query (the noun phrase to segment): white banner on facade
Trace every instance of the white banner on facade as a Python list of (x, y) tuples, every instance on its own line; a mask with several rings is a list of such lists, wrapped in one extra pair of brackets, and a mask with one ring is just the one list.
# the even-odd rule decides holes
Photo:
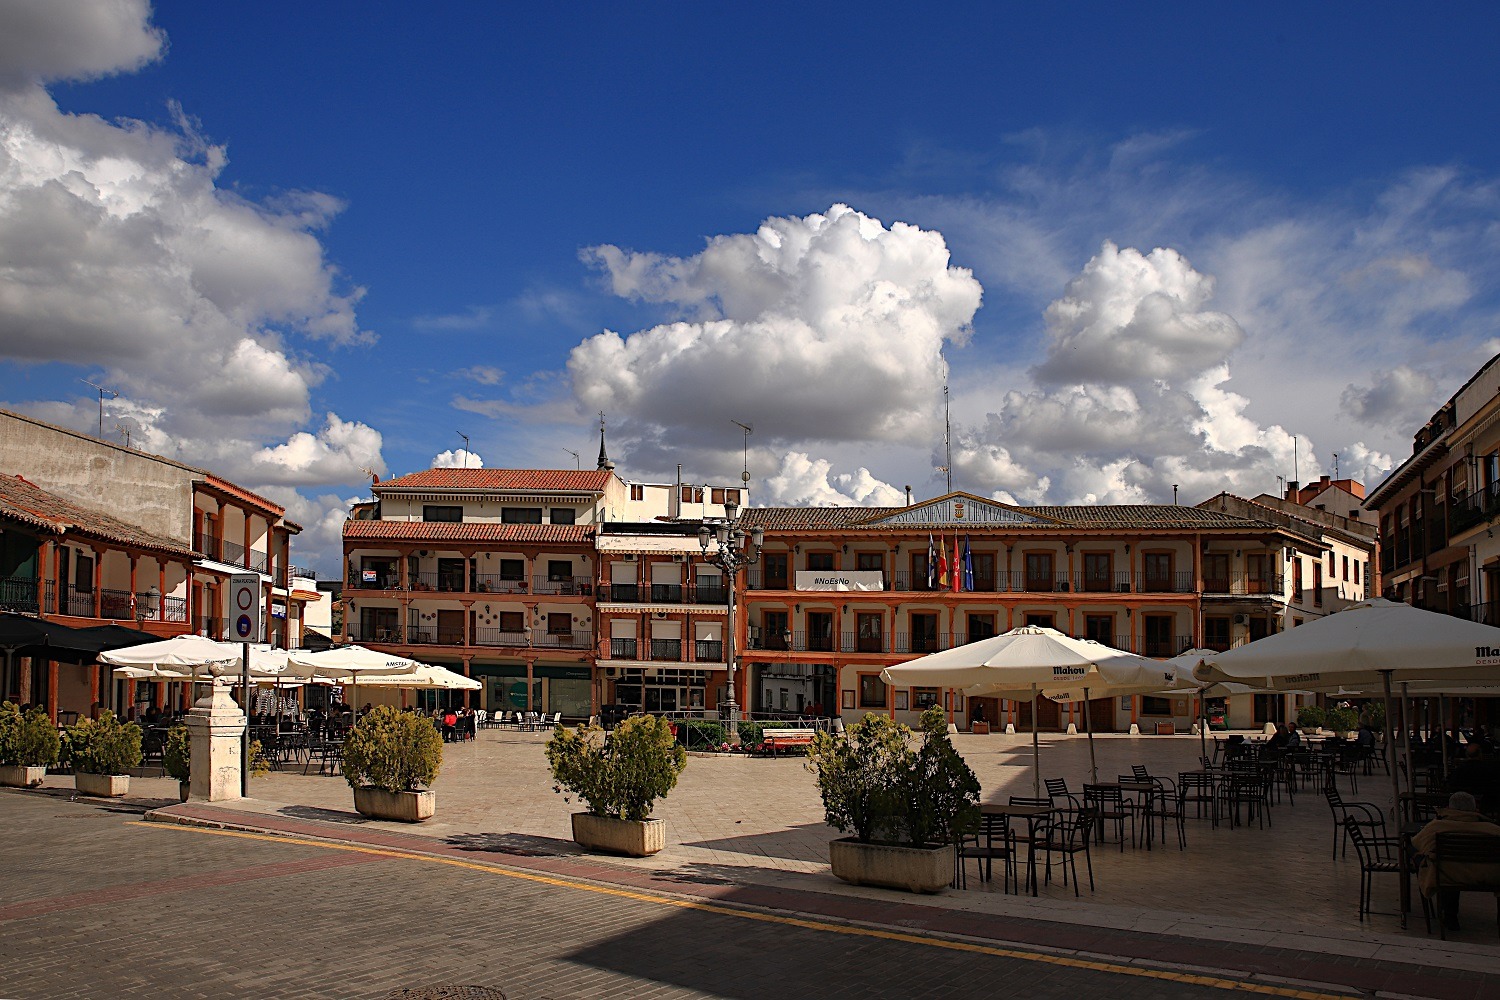
[(795, 575), (795, 589), (799, 591), (884, 591), (883, 572), (876, 570), (864, 571), (797, 571)]

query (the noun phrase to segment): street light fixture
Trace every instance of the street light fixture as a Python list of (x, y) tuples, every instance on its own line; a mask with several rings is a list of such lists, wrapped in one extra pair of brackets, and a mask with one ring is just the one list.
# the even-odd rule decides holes
[[(764, 529), (757, 526), (748, 532), (738, 523), (739, 505), (730, 499), (724, 503), (725, 517), (702, 525), (698, 533), (700, 548), (705, 560), (721, 569), (725, 577), (727, 597), (727, 625), (725, 641), (725, 653), (728, 675), (728, 701), (721, 707), (720, 716), (729, 723), (731, 740), (737, 743), (740, 708), (736, 700), (735, 601), (735, 582), (740, 567), (753, 565), (759, 561), (764, 538)], [(717, 543), (714, 551), (710, 552), (710, 541)]]

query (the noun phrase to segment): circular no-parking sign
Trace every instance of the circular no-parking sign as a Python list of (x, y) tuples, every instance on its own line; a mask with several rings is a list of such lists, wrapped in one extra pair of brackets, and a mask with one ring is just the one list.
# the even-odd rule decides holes
[(252, 624), (249, 616), (241, 614), (236, 621), (236, 634), (242, 639), (248, 639), (252, 631)]

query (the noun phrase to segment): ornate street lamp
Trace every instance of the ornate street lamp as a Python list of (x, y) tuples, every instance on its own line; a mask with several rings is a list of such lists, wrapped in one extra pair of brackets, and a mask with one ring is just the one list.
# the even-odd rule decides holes
[[(701, 551), (705, 560), (721, 569), (726, 580), (728, 620), (724, 644), (728, 675), (728, 701), (721, 707), (720, 716), (729, 724), (731, 741), (737, 743), (740, 711), (736, 698), (735, 603), (736, 578), (739, 568), (759, 562), (764, 536), (764, 530), (757, 526), (747, 533), (738, 523), (739, 505), (732, 501), (725, 501), (725, 518), (701, 526), (698, 533)], [(716, 548), (710, 553), (710, 541), (716, 542)]]

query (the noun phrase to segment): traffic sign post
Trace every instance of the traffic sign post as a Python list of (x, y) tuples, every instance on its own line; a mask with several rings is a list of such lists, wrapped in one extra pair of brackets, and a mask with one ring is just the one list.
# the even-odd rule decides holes
[(262, 633), (262, 618), (261, 609), (262, 582), (259, 575), (251, 573), (231, 575), (229, 587), (231, 630), (242, 645), (241, 704), (245, 719), (245, 729), (242, 739), (241, 757), (242, 795), (249, 798), (250, 762), (250, 741), (249, 648), (250, 642), (259, 640)]

